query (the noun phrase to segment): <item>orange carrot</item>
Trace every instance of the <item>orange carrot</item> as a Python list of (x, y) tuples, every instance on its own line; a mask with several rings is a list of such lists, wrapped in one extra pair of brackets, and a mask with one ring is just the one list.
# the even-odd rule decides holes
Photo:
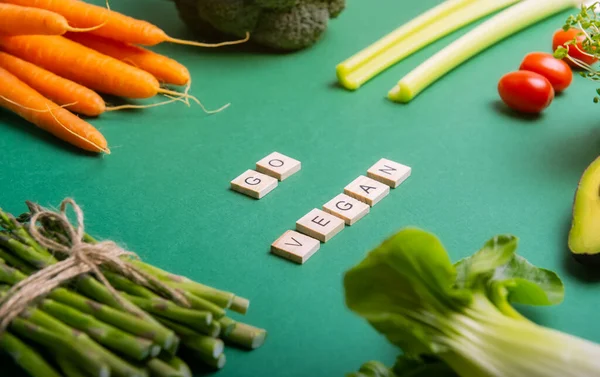
[(24, 36), (4, 37), (0, 36), (0, 49), (20, 58), (44, 68), (60, 76), (78, 83), (93, 90), (112, 95), (131, 98), (149, 98), (161, 93), (166, 93), (183, 96), (181, 93), (176, 93), (161, 88), (156, 78), (149, 73), (72, 41), (61, 36)]
[(0, 106), (8, 109), (30, 122), (69, 143), (88, 151), (110, 153), (105, 139), (99, 131), (91, 125), (65, 109), (60, 107), (46, 98), (13, 75), (4, 69), (0, 67)]
[(4, 52), (0, 52), (0, 66), (37, 91), (42, 95), (60, 105), (72, 104), (68, 109), (74, 112), (90, 116), (98, 116), (106, 110), (104, 101), (101, 96), (89, 89), (69, 80), (63, 78), (42, 68)]
[(192, 45), (203, 47), (217, 47), (245, 42), (249, 39), (247, 34), (245, 39), (238, 41), (209, 44), (183, 40), (170, 37), (160, 28), (148, 22), (136, 19), (108, 9), (76, 0), (2, 0), (2, 2), (45, 9), (58, 13), (64, 16), (71, 25), (81, 28), (88, 28), (105, 23), (104, 26), (90, 32), (96, 35), (128, 43), (144, 45), (155, 45), (162, 42), (169, 42)]
[(79, 29), (70, 27), (65, 17), (57, 13), (42, 9), (17, 5), (0, 3), (0, 31), (0, 35), (62, 35), (69, 31), (88, 31), (91, 29)]
[(144, 48), (105, 38), (87, 33), (67, 33), (65, 37), (101, 53), (112, 57), (151, 73), (154, 76), (161, 82), (168, 84), (179, 85), (186, 85), (190, 80), (190, 75), (187, 68), (171, 58), (156, 53)]

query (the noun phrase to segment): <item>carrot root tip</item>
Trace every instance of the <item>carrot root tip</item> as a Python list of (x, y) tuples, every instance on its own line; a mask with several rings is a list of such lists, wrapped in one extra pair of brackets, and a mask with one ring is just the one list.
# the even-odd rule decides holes
[(53, 112), (49, 105), (46, 105), (47, 109), (48, 110), (50, 114), (59, 125), (68, 132), (78, 138), (84, 140), (92, 145), (99, 151), (106, 153), (106, 154), (110, 154), (110, 149), (107, 147), (102, 147), (93, 142), (86, 138), (74, 132), (63, 124), (56, 116)]

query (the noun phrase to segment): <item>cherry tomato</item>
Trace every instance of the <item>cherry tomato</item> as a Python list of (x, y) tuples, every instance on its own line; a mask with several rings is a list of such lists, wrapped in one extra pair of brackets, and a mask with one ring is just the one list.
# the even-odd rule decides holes
[[(585, 35), (578, 35), (580, 32), (580, 30), (572, 28), (567, 31), (560, 29), (556, 31), (553, 37), (553, 51), (555, 51), (559, 46), (568, 47), (569, 50), (568, 55), (573, 58), (581, 61), (589, 65), (592, 65), (599, 60), (595, 57), (584, 52), (582, 46), (581, 41), (585, 40)], [(576, 46), (580, 48), (577, 48), (573, 45), (564, 46), (565, 43), (571, 41), (577, 37), (578, 44)], [(568, 64), (575, 68), (575, 67), (579, 68), (576, 64), (572, 62), (568, 59), (566, 59)]]
[(520, 70), (532, 71), (540, 74), (550, 81), (556, 93), (563, 91), (571, 84), (573, 77), (572, 71), (568, 64), (561, 60), (557, 59), (551, 54), (540, 52), (534, 52), (527, 55), (521, 63)]
[(537, 73), (529, 71), (516, 71), (504, 75), (500, 80), (498, 86), (498, 91), (504, 103), (514, 110), (525, 113), (539, 113), (551, 104), (554, 98), (555, 93), (550, 81), (543, 76)]

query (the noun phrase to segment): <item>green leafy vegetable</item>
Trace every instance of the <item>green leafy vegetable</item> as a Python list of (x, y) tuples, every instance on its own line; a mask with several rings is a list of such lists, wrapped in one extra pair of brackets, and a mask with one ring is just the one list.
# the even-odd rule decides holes
[[(350, 309), (367, 320), (374, 328), (402, 350), (404, 355), (391, 370), (396, 377), (421, 376), (453, 376), (452, 372), (461, 377), (575, 377), (600, 375), (600, 346), (592, 342), (537, 325), (522, 316), (511, 306), (510, 302), (532, 305), (553, 305), (562, 301), (564, 294), (562, 282), (555, 273), (534, 266), (522, 257), (515, 255), (518, 239), (510, 235), (497, 236), (485, 243), (481, 250), (453, 265), (441, 243), (434, 235), (415, 228), (407, 228), (385, 241), (360, 263), (345, 274), (344, 283), (347, 304)], [(381, 365), (370, 363), (354, 376), (387, 376), (373, 372), (373, 366)]]

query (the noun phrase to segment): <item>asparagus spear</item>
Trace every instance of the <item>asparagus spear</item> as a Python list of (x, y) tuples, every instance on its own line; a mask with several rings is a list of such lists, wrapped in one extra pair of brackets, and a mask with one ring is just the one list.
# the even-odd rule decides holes
[(226, 336), (230, 334), (234, 329), (237, 324), (238, 323), (234, 320), (228, 317), (223, 317), (218, 320), (218, 321), (220, 325), (221, 331), (220, 333), (224, 336)]
[[(50, 255), (50, 257), (46, 257), (29, 246), (25, 245), (18, 240), (0, 235), (0, 245), (3, 245), (11, 250), (20, 258), (39, 268), (43, 268), (53, 264), (58, 263), (56, 259)], [(123, 310), (124, 309), (120, 303), (105, 286), (93, 278), (89, 275), (82, 275), (76, 279), (77, 288), (87, 296), (112, 307)], [(143, 319), (160, 327), (160, 325), (153, 317), (146, 313), (142, 312)], [(3, 244), (1, 241), (7, 241)]]
[[(117, 274), (110, 272), (105, 272), (105, 275), (113, 287), (114, 287), (131, 295), (149, 299), (161, 299), (161, 297), (150, 290), (137, 284), (126, 278)], [(192, 309), (211, 312), (215, 318), (220, 318), (225, 315), (225, 311), (220, 307), (211, 302), (198, 297), (183, 290), (178, 290), (190, 303)]]
[(250, 349), (254, 349), (259, 347), (263, 344), (267, 334), (266, 330), (262, 329), (246, 324), (238, 322), (232, 332), (228, 334), (223, 336), (224, 340), (241, 346)]
[[(57, 288), (50, 293), (48, 297), (85, 313), (92, 315), (97, 319), (129, 333), (148, 339), (157, 344), (169, 350), (176, 350), (178, 345), (178, 340), (173, 331), (167, 329), (163, 326), (147, 322), (128, 313), (119, 311), (115, 309), (88, 299), (76, 293), (70, 291), (64, 288)], [(15, 269), (5, 268), (0, 264), (0, 282), (4, 282), (13, 285), (26, 278), (26, 275)]]
[(122, 292), (123, 296), (145, 311), (167, 318), (201, 331), (206, 330), (212, 322), (212, 315), (210, 312), (193, 310), (182, 308), (172, 302), (160, 298), (148, 299), (132, 296)]
[(89, 314), (102, 321), (134, 335), (146, 338), (166, 349), (171, 349), (175, 343), (179, 341), (174, 332), (163, 326), (156, 326), (155, 324), (147, 322), (128, 313), (119, 311), (111, 307), (86, 298), (78, 294), (63, 288), (58, 288), (50, 293), (49, 297), (55, 300), (85, 313)]
[[(213, 337), (218, 337), (219, 333), (215, 333), (214, 329), (209, 328), (204, 331), (198, 331), (176, 322), (166, 318), (158, 317), (156, 318), (164, 325), (172, 329), (179, 337), (184, 338), (190, 336), (200, 335), (204, 334)], [(212, 321), (211, 326), (216, 324), (220, 333), (220, 325), (217, 321)]]
[(147, 363), (147, 368), (149, 372), (151, 377), (184, 377), (179, 370), (174, 368), (167, 363), (157, 358), (154, 358)]
[(91, 339), (87, 334), (74, 330), (60, 321), (46, 313), (38, 309), (32, 308), (27, 311), (23, 314), (29, 321), (37, 325), (50, 330), (60, 335), (66, 339), (70, 339), (95, 352), (101, 356), (115, 375), (121, 377), (147, 377), (146, 373), (142, 370), (135, 367), (98, 344)]
[[(114, 308), (122, 310), (124, 309), (120, 303), (115, 299), (105, 286), (89, 276), (84, 276), (79, 278), (77, 286), (79, 290), (89, 297)], [(142, 308), (141, 315), (143, 316), (140, 318), (157, 327), (162, 326), (154, 317), (147, 313)], [(175, 354), (179, 343), (174, 341), (171, 347), (165, 347), (166, 351), (172, 354)], [(125, 297), (121, 296), (121, 299), (127, 301)], [(163, 327), (162, 331), (170, 331)], [(132, 306), (134, 304), (129, 301)]]
[[(50, 315), (36, 308), (31, 308), (21, 314), (31, 322), (48, 329), (66, 338), (71, 339), (82, 344), (86, 347), (93, 350), (101, 356), (115, 374), (120, 377), (147, 377), (142, 370), (136, 368), (93, 341), (87, 334), (76, 331)], [(0, 292), (6, 292), (6, 287), (0, 285)]]
[(221, 353), (217, 358), (212, 358), (201, 356), (202, 361), (206, 364), (214, 368), (219, 369), (223, 368), (225, 366), (226, 362), (226, 357), (225, 353)]
[(214, 303), (222, 308), (229, 309), (244, 314), (247, 312), (249, 305), (249, 300), (239, 297), (232, 293), (219, 290), (193, 281), (185, 277), (169, 273), (161, 269), (143, 262), (134, 260), (131, 263), (147, 273), (152, 275), (166, 283), (171, 287), (194, 294), (199, 297)]
[(146, 298), (155, 298), (160, 297), (152, 292), (152, 291), (135, 283), (123, 276), (109, 271), (103, 271), (103, 274), (114, 288), (125, 292), (131, 295)]
[(5, 212), (0, 208), (0, 225), (15, 235), (26, 244), (32, 247), (40, 253), (50, 256), (50, 253), (45, 254), (46, 250), (38, 244), (20, 222), (11, 215)]
[(224, 349), (224, 344), (222, 340), (210, 336), (204, 335), (186, 327), (165, 319), (160, 321), (165, 321), (166, 325), (174, 329), (182, 338), (182, 343), (188, 350), (193, 352), (195, 356), (199, 357), (203, 361), (212, 367), (215, 363), (214, 359), (222, 354)]
[(192, 308), (198, 310), (204, 311), (208, 311), (212, 313), (214, 318), (217, 319), (223, 318), (226, 314), (224, 309), (213, 303), (209, 301), (183, 290), (177, 289), (190, 303)]
[(208, 331), (205, 333), (208, 335), (215, 338), (220, 336), (222, 330), (221, 327), (220, 323), (217, 321), (213, 321), (210, 325)]
[(11, 333), (7, 331), (0, 338), (0, 348), (13, 358), (16, 364), (26, 371), (31, 377), (62, 377), (51, 365), (47, 363), (43, 357), (34, 349), (22, 341)]
[(26, 262), (1, 248), (0, 249), (0, 257), (8, 264), (22, 272), (29, 275), (37, 270)]
[(14, 268), (7, 266), (3, 260), (0, 264), (0, 283), (4, 283), (12, 286), (16, 284), (27, 277), (24, 274)]
[(110, 369), (98, 353), (96, 353), (76, 342), (70, 341), (59, 335), (22, 318), (15, 318), (10, 325), (11, 330), (17, 334), (47, 348), (52, 352), (62, 355), (68, 355), (69, 358), (89, 374), (95, 377), (110, 377)]
[(159, 357), (160, 359), (170, 365), (173, 369), (177, 370), (182, 377), (193, 377), (192, 372), (187, 364), (183, 360), (178, 357), (161, 354)]
[(59, 355), (56, 360), (63, 374), (67, 377), (82, 377), (83, 373), (73, 362), (63, 355)]
[(50, 299), (43, 299), (39, 305), (40, 309), (66, 324), (74, 328), (84, 332), (101, 344), (134, 360), (142, 361), (150, 357), (157, 356), (161, 349), (158, 345), (154, 344), (149, 340), (133, 336), (116, 328), (99, 321), (92, 316), (83, 313), (70, 307)]
[(199, 333), (189, 328), (165, 319), (165, 324), (170, 327), (171, 327), (181, 336), (183, 345), (199, 354), (215, 358), (219, 356), (224, 350), (224, 345), (223, 341), (211, 336)]
[(46, 267), (53, 264), (57, 263), (57, 261), (52, 255), (46, 256), (42, 255), (32, 247), (24, 244), (7, 234), (0, 233), (0, 246), (4, 246), (2, 247), (13, 250), (19, 257), (29, 263), (33, 266), (39, 269)]
[(224, 342), (220, 339), (214, 338), (204, 335), (197, 335), (199, 336), (185, 338), (184, 342), (185, 346), (192, 350), (196, 351), (197, 354), (204, 356), (208, 358), (216, 358), (220, 356), (224, 351)]

